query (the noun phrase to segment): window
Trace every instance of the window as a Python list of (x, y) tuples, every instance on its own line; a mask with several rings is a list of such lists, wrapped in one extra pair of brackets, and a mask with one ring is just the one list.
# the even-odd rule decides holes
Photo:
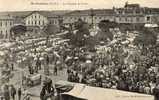
[(84, 22), (86, 19), (84, 16), (83, 18)]
[(139, 16), (138, 18), (137, 16), (136, 21), (139, 22), (140, 20)]
[(121, 19), (123, 18), (119, 17), (119, 21), (123, 20)]
[(45, 22), (43, 20), (43, 25), (45, 25)]
[(117, 12), (120, 14), (123, 12), (121, 11)]
[(37, 25), (37, 22), (35, 20), (35, 25)]
[(54, 22), (55, 25), (57, 23), (55, 19)]
[(1, 29), (1, 34), (3, 34), (3, 31)]
[(33, 22), (32, 20), (32, 24), (33, 26)]
[(150, 16), (149, 16), (145, 19), (148, 21), (150, 21)]
[(125, 19), (126, 23), (128, 20), (126, 17)]
[(127, 19), (128, 23), (130, 20), (129, 16)]
[(39, 17), (40, 19), (40, 14)]
[(7, 20), (5, 24), (7, 27)]
[(130, 21), (133, 22), (133, 18), (131, 18)]
[(5, 38), (6, 37), (7, 39), (8, 35), (8, 31), (6, 30)]
[(30, 23), (30, 21), (28, 21), (28, 26)]
[(10, 22), (10, 26), (12, 26), (12, 22)]
[(99, 19), (102, 19), (102, 17), (99, 17)]
[(2, 26), (2, 22), (0, 22), (0, 26)]
[(35, 18), (36, 20), (36, 16), (35, 14)]
[(41, 25), (41, 22), (39, 20), (39, 25)]

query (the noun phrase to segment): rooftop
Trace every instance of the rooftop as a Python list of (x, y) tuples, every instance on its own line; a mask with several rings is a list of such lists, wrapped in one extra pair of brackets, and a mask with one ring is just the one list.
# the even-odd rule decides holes
[(140, 5), (138, 4), (130, 4), (127, 2), (126, 2), (124, 7), (127, 8), (140, 8)]
[(144, 7), (143, 9), (145, 14), (159, 14), (159, 8), (152, 8)]
[(87, 10), (77, 10), (64, 14), (67, 16), (75, 16), (73, 15), (77, 16), (88, 15), (94, 14), (95, 15), (111, 15), (115, 14), (114, 10), (112, 9), (91, 9)]
[(12, 20), (14, 18), (12, 16), (8, 15), (0, 15), (0, 19), (7, 20)]

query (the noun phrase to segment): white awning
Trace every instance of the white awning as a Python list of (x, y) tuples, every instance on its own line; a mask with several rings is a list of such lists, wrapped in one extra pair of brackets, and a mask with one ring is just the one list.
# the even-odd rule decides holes
[(154, 28), (159, 26), (156, 24), (145, 24), (144, 27), (148, 27), (151, 28), (149, 27)]
[(149, 95), (145, 94), (135, 93), (131, 92), (123, 91), (112, 89), (106, 89), (97, 87), (93, 87), (79, 84), (76, 84), (72, 90), (68, 92), (62, 94), (62, 95), (66, 95), (75, 97), (83, 100), (83, 99), (86, 100), (154, 100), (154, 96)]

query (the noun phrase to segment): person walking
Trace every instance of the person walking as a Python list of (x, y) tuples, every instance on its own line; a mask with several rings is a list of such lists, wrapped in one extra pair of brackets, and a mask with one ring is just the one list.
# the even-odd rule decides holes
[(33, 71), (31, 65), (29, 63), (28, 67), (29, 73), (32, 74), (33, 74)]
[(16, 90), (14, 86), (12, 84), (11, 87), (10, 93), (13, 100), (15, 100)]
[(34, 72), (37, 73), (38, 73), (38, 66), (36, 64), (34, 67)]
[(80, 78), (79, 77), (78, 73), (76, 71), (75, 75), (75, 79), (74, 82), (79, 83)]
[(40, 94), (40, 100), (44, 100), (45, 98), (46, 90), (45, 92), (45, 87), (43, 86), (41, 91)]
[(37, 58), (36, 65), (39, 71), (40, 69), (41, 71), (41, 62), (39, 56)]
[(4, 87), (4, 100), (10, 100), (10, 96), (9, 87), (10, 86), (6, 85)]
[(22, 100), (21, 99), (22, 92), (20, 86), (18, 89), (18, 100)]
[(11, 69), (13, 72), (14, 68), (14, 63), (11, 63)]
[(57, 75), (57, 65), (55, 65), (54, 68), (54, 75), (58, 76)]
[(48, 54), (46, 57), (46, 64), (49, 65), (49, 61), (50, 61)]

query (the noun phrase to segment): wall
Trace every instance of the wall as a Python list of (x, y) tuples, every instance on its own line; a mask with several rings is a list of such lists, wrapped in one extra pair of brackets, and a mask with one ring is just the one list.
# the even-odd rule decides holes
[[(70, 24), (75, 22), (80, 18), (84, 21), (90, 24), (92, 23), (92, 17), (90, 16), (85, 15), (77, 16), (73, 15), (75, 16), (63, 16), (63, 24)], [(96, 26), (101, 20), (106, 20), (115, 21), (115, 16), (107, 15), (103, 16), (105, 15), (95, 15), (97, 16), (93, 16), (93, 22)]]
[(57, 17), (52, 17), (47, 20), (49, 20), (49, 24), (59, 26), (59, 18)]
[(49, 22), (47, 18), (47, 17), (44, 16), (39, 14), (40, 13), (34, 12), (36, 13), (33, 13), (25, 18), (24, 21), (25, 19), (25, 25), (28, 26), (38, 26), (42, 27), (47, 25)]
[(14, 22), (13, 24), (13, 19), (0, 19), (0, 38), (9, 38), (10, 34), (10, 30), (12, 26), (13, 28)]
[(145, 17), (143, 16), (133, 16), (135, 15), (131, 16), (128, 16), (124, 15), (126, 16), (122, 15), (124, 16), (117, 16), (115, 19), (116, 22), (119, 23), (145, 23)]

